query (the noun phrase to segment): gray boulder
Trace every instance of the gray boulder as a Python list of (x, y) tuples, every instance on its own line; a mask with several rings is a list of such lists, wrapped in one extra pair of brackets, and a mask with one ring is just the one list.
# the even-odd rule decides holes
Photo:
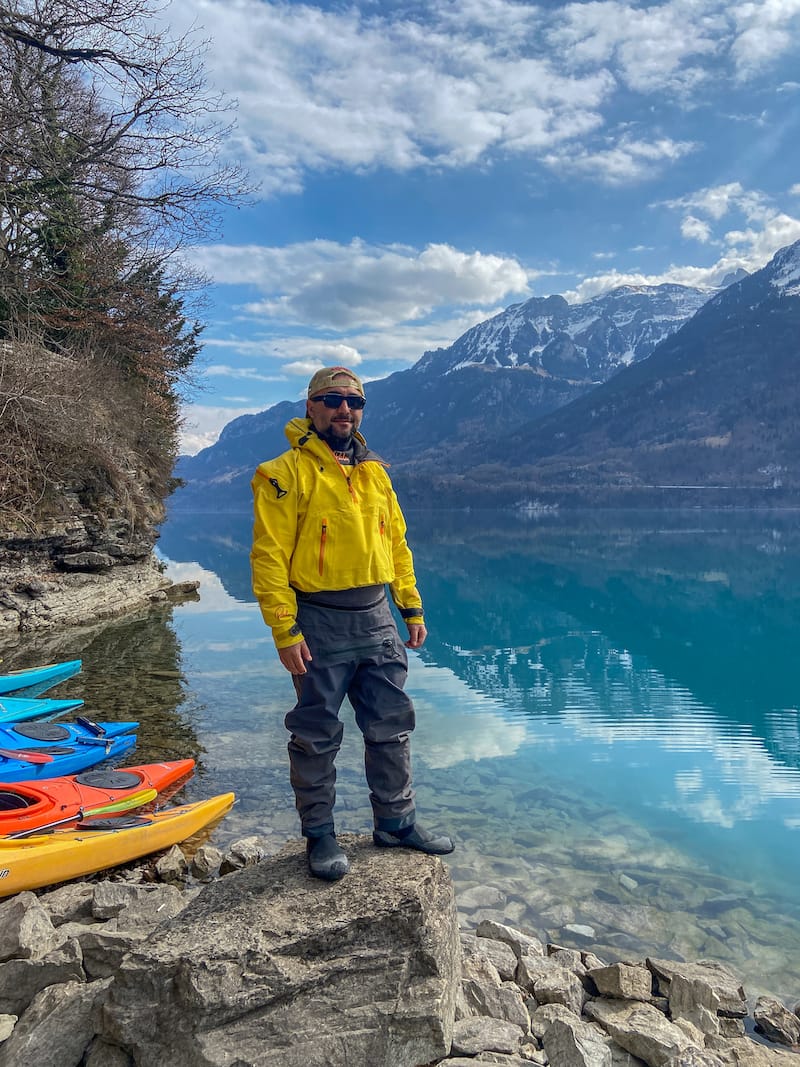
[[(476, 1056), (493, 1052), (512, 1055), (519, 1051), (524, 1035), (522, 1029), (514, 1024), (490, 1018), (481, 1017), (461, 1020), (456, 1023), (453, 1029), (452, 1050), (455, 1055)], [(376, 1061), (369, 1067), (377, 1067), (377, 1063), (390, 1063), (394, 1066), (394, 1061)]]
[(82, 963), (82, 951), (76, 940), (68, 939), (45, 956), (33, 959), (27, 958), (11, 960), (0, 965), (0, 1012), (17, 1015), (21, 1015), (38, 993), (49, 986), (72, 981), (85, 982), (86, 976)]
[(496, 940), (477, 936), (471, 933), (461, 933), (460, 938), (463, 958), (481, 957), (489, 960), (497, 970), (502, 980), (509, 981), (514, 979), (516, 974), (517, 958), (512, 950), (508, 945)]
[(595, 1027), (575, 1017), (555, 1019), (543, 1035), (543, 1045), (550, 1067), (612, 1067), (612, 1055), (607, 1043), (603, 1039), (604, 1035)]
[(192, 857), (190, 865), (191, 874), (196, 878), (205, 881), (210, 879), (220, 868), (223, 858), (223, 853), (217, 848), (209, 843), (203, 843), (196, 851)]
[(102, 921), (118, 917), (137, 904), (140, 915), (145, 911), (152, 913), (149, 921), (151, 925), (177, 913), (184, 901), (180, 891), (173, 886), (153, 884), (149, 885), (139, 885), (122, 882), (112, 882), (104, 881), (98, 883), (94, 890), (92, 905), (92, 913), (95, 918)]
[(64, 942), (64, 935), (55, 929), (48, 913), (33, 893), (25, 890), (0, 904), (0, 961), (15, 959), (37, 959), (43, 957)]
[(459, 946), (454, 895), (448, 871), (439, 859), (403, 850), (378, 851), (368, 838), (340, 837), (352, 863), (349, 876), (334, 884), (309, 878), (302, 842), (293, 842), (272, 858), (208, 885), (185, 910), (128, 953), (121, 965), (106, 1003), (100, 1037), (131, 1052), (138, 1067), (222, 1067), (237, 1062), (269, 1067), (373, 1067), (377, 1064), (410, 1067), (431, 1063), (449, 1053), (459, 975)]
[(477, 927), (476, 932), (478, 937), (489, 939), (502, 942), (509, 946), (517, 958), (525, 955), (544, 956), (544, 947), (541, 941), (533, 935), (528, 934), (513, 927), (493, 920), (488, 919), (480, 922)]
[(586, 1004), (585, 1015), (600, 1025), (616, 1043), (631, 1054), (641, 1059), (650, 1067), (664, 1067), (668, 1061), (691, 1045), (691, 1041), (684, 1031), (667, 1020), (657, 1008), (649, 1004), (598, 998)]
[(657, 979), (661, 995), (669, 997), (672, 979), (677, 975), (690, 983), (699, 981), (711, 989), (718, 1000), (718, 1011), (720, 1015), (737, 1018), (746, 1016), (748, 1012), (744, 990), (738, 978), (723, 965), (715, 961), (707, 960), (691, 963), (651, 958), (647, 957), (646, 963)]
[(92, 884), (83, 882), (67, 884), (43, 893), (38, 896), (39, 903), (46, 909), (55, 927), (67, 922), (76, 922), (91, 917), (91, 905), (95, 890)]
[(800, 1018), (783, 1005), (780, 1001), (772, 997), (762, 995), (758, 999), (753, 1012), (756, 1030), (772, 1041), (781, 1044), (791, 1046), (797, 1045), (800, 1040)]
[(643, 964), (632, 964), (621, 962), (600, 968), (593, 968), (587, 972), (601, 995), (609, 997), (649, 1002), (652, 994), (652, 974)]
[(240, 839), (230, 845), (227, 852), (220, 862), (220, 874), (223, 876), (237, 870), (252, 866), (262, 861), (270, 853), (266, 840), (257, 834)]
[(0, 1047), (0, 1067), (78, 1067), (96, 1031), (99, 1004), (105, 994), (111, 979), (88, 984), (75, 982), (49, 986), (37, 995), (6, 1041)]

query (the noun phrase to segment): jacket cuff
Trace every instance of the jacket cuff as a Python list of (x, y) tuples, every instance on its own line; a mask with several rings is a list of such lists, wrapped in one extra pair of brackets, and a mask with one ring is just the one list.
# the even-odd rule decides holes
[(299, 624), (295, 623), (287, 630), (283, 629), (279, 632), (273, 629), (273, 638), (277, 649), (280, 650), (302, 642), (304, 638)]
[(417, 622), (422, 621), (424, 614), (422, 606), (418, 606), (398, 609), (401, 616), (406, 622), (411, 621)]

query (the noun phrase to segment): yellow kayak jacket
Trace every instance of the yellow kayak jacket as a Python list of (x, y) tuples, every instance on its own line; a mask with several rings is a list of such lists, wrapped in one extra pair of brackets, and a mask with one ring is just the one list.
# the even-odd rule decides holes
[(416, 587), (412, 556), (406, 541), (406, 524), (383, 461), (368, 450), (364, 438), (356, 432), (356, 466), (342, 467), (327, 444), (315, 433), (308, 418), (293, 418), (284, 429), (292, 448), (275, 459), (260, 464), (251, 483), (254, 496), (254, 530), (251, 557), (253, 589), (266, 624), (271, 628), (277, 649), (285, 648), (304, 640), (296, 620), (297, 603), (294, 589), (310, 593), (386, 584), (403, 618), (410, 623), (422, 623), (422, 602)]

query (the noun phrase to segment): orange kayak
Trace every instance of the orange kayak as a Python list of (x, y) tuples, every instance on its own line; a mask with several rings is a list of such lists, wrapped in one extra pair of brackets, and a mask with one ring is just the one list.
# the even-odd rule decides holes
[(0, 785), (0, 836), (34, 831), (79, 820), (99, 809), (130, 799), (134, 801), (137, 794), (141, 794), (143, 804), (152, 799), (153, 791), (160, 793), (180, 783), (192, 773), (196, 762), (191, 759), (108, 770), (93, 770), (65, 777)]

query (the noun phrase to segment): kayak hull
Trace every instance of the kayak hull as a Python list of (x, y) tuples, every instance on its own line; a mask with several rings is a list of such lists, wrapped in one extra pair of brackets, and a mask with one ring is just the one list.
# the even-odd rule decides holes
[(222, 818), (234, 803), (234, 793), (226, 793), (207, 800), (170, 809), (148, 816), (144, 824), (126, 828), (122, 819), (119, 829), (96, 831), (76, 829), (62, 830), (18, 840), (0, 839), (0, 898), (22, 891), (52, 885), (114, 867), (167, 848), (192, 836)]
[(0, 723), (15, 722), (47, 718), (54, 718), (82, 707), (84, 702), (82, 699), (66, 700), (59, 700), (44, 698), (22, 698), (1, 696), (0, 701)]
[(116, 803), (146, 791), (155, 790), (158, 794), (184, 780), (194, 771), (195, 760), (187, 759), (107, 771), (102, 770), (41, 781), (24, 781), (0, 785), (0, 834), (8, 835), (37, 830), (56, 822), (63, 823), (79, 819), (94, 809)]
[(79, 659), (71, 661), (18, 670), (0, 674), (0, 696), (9, 694), (22, 693), (32, 696), (43, 692), (64, 680), (71, 677), (80, 672), (83, 662)]
[[(12, 723), (0, 726), (0, 778), (0, 783), (44, 780), (78, 773), (109, 759), (119, 759), (135, 746), (138, 722), (105, 722), (98, 724), (100, 734), (79, 723), (49, 724), (41, 738), (25, 736), (26, 723)], [(51, 756), (52, 762), (37, 763), (24, 759), (25, 754)], [(20, 754), (19, 759), (13, 756), (17, 750)]]

